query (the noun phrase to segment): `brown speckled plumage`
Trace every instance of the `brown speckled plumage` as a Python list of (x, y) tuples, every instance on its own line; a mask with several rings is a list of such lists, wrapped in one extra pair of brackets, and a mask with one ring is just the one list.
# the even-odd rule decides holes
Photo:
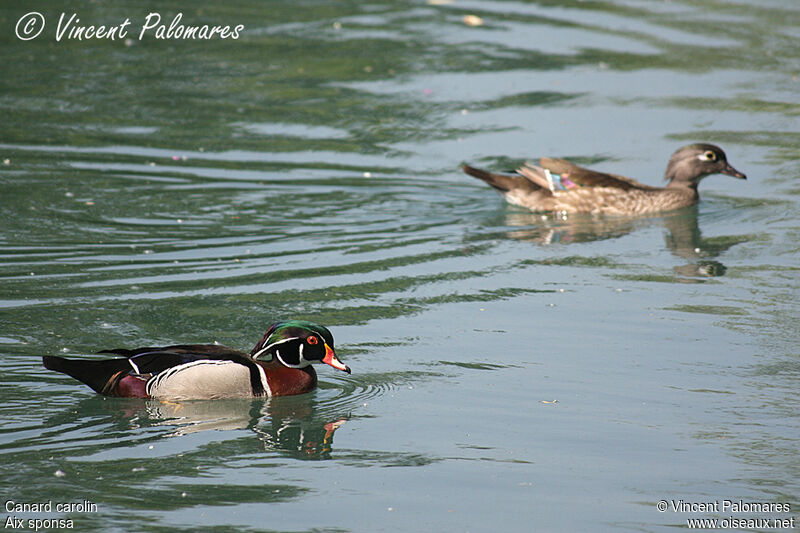
[[(671, 156), (664, 178), (670, 182), (663, 188), (648, 186), (630, 178), (595, 171), (581, 167), (563, 159), (541, 158), (538, 165), (527, 163), (517, 170), (516, 174), (497, 174), (465, 165), (461, 168), (467, 173), (486, 182), (501, 193), (508, 202), (536, 211), (547, 211), (620, 215), (647, 214), (675, 209), (692, 205), (699, 200), (697, 186), (704, 176), (720, 173), (746, 180), (745, 175), (733, 168), (727, 161), (725, 153), (718, 147), (710, 144), (693, 144), (679, 149)], [(554, 185), (553, 176), (567, 183), (569, 188), (560, 189)]]

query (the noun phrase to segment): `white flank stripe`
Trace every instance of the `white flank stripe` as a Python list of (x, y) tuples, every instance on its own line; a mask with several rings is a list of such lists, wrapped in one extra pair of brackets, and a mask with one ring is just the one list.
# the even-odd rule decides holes
[(270, 387), (264, 370), (260, 364), (256, 363), (260, 376), (260, 377), (266, 396), (270, 397), (273, 395)]

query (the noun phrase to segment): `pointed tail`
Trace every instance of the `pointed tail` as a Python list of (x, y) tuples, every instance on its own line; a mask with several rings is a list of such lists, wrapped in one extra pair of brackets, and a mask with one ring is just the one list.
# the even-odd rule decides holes
[(513, 177), (506, 175), (492, 173), (464, 164), (461, 168), (466, 173), (485, 182), (500, 192), (508, 192), (513, 187)]
[(510, 191), (516, 191), (535, 192), (541, 189), (538, 185), (518, 175), (511, 175), (494, 173), (466, 165), (462, 165), (462, 170), (466, 173), (483, 181), (502, 193), (506, 193)]
[(127, 359), (91, 360), (83, 360), (69, 359), (57, 356), (42, 356), (44, 368), (69, 375), (87, 385), (100, 394), (108, 394), (115, 378), (120, 372), (131, 368)]

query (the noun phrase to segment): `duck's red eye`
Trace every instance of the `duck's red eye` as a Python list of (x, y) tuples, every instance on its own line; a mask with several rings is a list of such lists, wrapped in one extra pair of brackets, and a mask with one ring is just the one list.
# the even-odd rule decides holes
[(313, 336), (310, 336), (307, 340), (308, 344), (310, 345), (314, 345), (318, 344), (319, 341), (317, 337)]

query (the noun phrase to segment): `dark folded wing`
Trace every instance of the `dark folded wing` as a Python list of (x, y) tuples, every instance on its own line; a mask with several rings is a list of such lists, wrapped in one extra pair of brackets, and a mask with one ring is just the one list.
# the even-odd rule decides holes
[(129, 358), (140, 374), (157, 374), (165, 370), (188, 363), (201, 360), (229, 360), (252, 368), (255, 364), (249, 356), (237, 350), (228, 347), (217, 345), (176, 345), (165, 347), (146, 347), (131, 349), (123, 349), (105, 350), (99, 353), (111, 353)]
[(566, 179), (581, 187), (601, 187), (616, 188), (622, 190), (638, 189), (647, 190), (651, 190), (655, 188), (644, 184), (633, 179), (622, 176), (594, 171), (574, 164), (564, 159), (552, 158), (545, 157), (540, 159), (539, 163), (541, 167), (561, 177), (562, 180)]

